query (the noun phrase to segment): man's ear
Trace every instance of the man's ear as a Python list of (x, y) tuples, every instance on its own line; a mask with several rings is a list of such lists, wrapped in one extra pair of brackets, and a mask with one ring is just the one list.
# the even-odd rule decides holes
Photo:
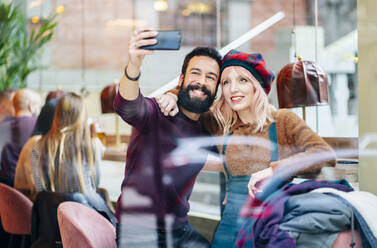
[(184, 75), (181, 73), (179, 77), (178, 87), (179, 86), (180, 88), (183, 84), (184, 79)]
[(38, 103), (29, 103), (28, 106), (28, 110), (32, 115), (37, 116), (38, 116), (40, 110), (37, 104)]
[(29, 113), (33, 114), (33, 107), (32, 103), (28, 103), (27, 108)]

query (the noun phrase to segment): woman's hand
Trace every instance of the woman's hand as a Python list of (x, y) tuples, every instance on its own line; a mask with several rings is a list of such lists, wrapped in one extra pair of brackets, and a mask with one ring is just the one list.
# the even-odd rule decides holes
[(223, 199), (222, 205), (226, 205), (227, 203), (227, 192), (225, 192), (224, 201)]
[(156, 99), (162, 113), (166, 116), (170, 115), (171, 116), (175, 116), (179, 111), (179, 109), (177, 103), (178, 99), (177, 95), (171, 93), (167, 93), (165, 94), (155, 98)]
[(267, 168), (252, 174), (249, 181), (248, 185), (249, 195), (254, 198), (256, 194), (256, 193), (262, 191), (256, 186), (260, 185), (261, 181), (265, 180), (265, 179), (269, 178), (273, 175), (273, 171), (271, 167)]

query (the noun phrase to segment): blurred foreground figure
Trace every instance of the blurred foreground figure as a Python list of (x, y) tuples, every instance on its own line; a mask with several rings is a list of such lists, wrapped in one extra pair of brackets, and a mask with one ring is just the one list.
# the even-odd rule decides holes
[(0, 181), (13, 187), (15, 171), (20, 152), (23, 146), (29, 138), (33, 130), (38, 115), (40, 110), (41, 99), (39, 94), (30, 89), (25, 88), (17, 91), (13, 99), (13, 104), (15, 112), (14, 116), (5, 121), (0, 124), (0, 129), (2, 134), (2, 138), (5, 143), (1, 153), (1, 160)]
[(166, 116), (160, 112), (156, 98), (146, 98), (140, 93), (138, 81), (140, 74), (140, 69), (144, 56), (153, 53), (153, 51), (143, 50), (141, 46), (154, 44), (157, 32), (142, 31), (136, 33), (131, 39), (129, 51), (130, 58), (123, 77), (120, 82), (119, 91), (115, 98), (114, 109), (125, 121), (134, 127), (127, 152), (125, 175), (122, 186), (122, 194), (117, 203), (117, 216), (120, 223), (117, 233), (119, 247), (209, 247), (209, 242), (202, 236), (188, 223), (189, 200), (196, 177), (204, 165), (204, 161), (197, 163), (187, 163), (183, 161), (179, 166), (170, 159), (170, 154), (178, 145), (178, 138), (206, 136), (210, 135), (200, 123), (199, 119), (200, 113), (207, 111), (212, 104), (218, 85), (220, 56), (214, 48), (196, 48), (185, 57), (179, 82), (183, 90), (180, 93), (178, 102), (181, 112), (176, 116)]

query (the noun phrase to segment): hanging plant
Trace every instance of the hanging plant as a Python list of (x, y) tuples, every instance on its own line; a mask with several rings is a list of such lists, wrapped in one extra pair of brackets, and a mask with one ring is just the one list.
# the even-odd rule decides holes
[(51, 16), (42, 21), (39, 29), (33, 29), (28, 33), (27, 21), (26, 23), (24, 15), (13, 3), (0, 3), (0, 91), (9, 88), (22, 88), (26, 87), (26, 79), (33, 71), (43, 68), (37, 61), (44, 45), (51, 40), (54, 33), (54, 29), (57, 24), (56, 20), (56, 15)]

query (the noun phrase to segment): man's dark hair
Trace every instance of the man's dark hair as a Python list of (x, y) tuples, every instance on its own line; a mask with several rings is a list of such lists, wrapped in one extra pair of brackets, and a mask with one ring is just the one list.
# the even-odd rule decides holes
[(191, 59), (196, 56), (205, 56), (209, 57), (213, 59), (218, 63), (219, 67), (221, 67), (221, 56), (217, 50), (215, 48), (211, 47), (197, 47), (188, 54), (186, 56), (183, 63), (181, 72), (184, 76), (185, 75), (188, 65)]
[(60, 99), (66, 92), (60, 89), (54, 91), (50, 91), (46, 97), (45, 102), (46, 103), (48, 103), (50, 100), (55, 99)]
[[(189, 85), (185, 87), (182, 84), (179, 90), (177, 104), (181, 106), (187, 110), (194, 113), (202, 113), (208, 111), (214, 100), (218, 89), (219, 84), (217, 82), (217, 86), (213, 95), (205, 86)], [(191, 59), (196, 56), (205, 56), (211, 58), (217, 62), (220, 68), (221, 66), (221, 56), (218, 51), (214, 48), (210, 47), (197, 47), (188, 54), (186, 56), (182, 68), (182, 74), (184, 79), (187, 69), (188, 65)], [(204, 100), (192, 99), (189, 94), (189, 90), (200, 88), (208, 96)]]

